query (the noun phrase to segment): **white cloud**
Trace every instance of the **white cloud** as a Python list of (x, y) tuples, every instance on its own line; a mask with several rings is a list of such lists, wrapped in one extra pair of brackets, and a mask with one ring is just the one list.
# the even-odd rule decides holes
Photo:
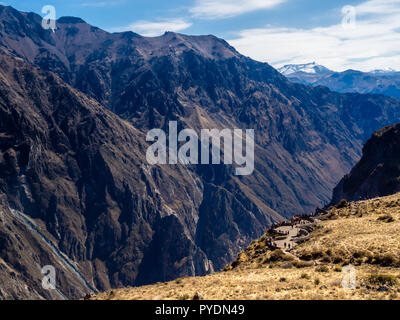
[(356, 9), (358, 14), (381, 14), (396, 13), (400, 13), (400, 11), (399, 0), (369, 0), (357, 6)]
[(246, 13), (258, 10), (265, 9), (269, 9), (278, 5), (286, 1), (287, 0), (197, 0), (195, 6), (189, 10), (194, 17), (206, 19), (215, 19), (228, 18), (240, 15)]
[(320, 27), (309, 29), (267, 27), (258, 29), (243, 30), (238, 33), (238, 37), (228, 42), (241, 52), (257, 60), (268, 62), (277, 67), (284, 64), (297, 63), (303, 63), (315, 61), (331, 69), (341, 71), (350, 68), (366, 71), (370, 70), (391, 67), (400, 71), (400, 0), (372, 0), (363, 3), (356, 7), (357, 18), (355, 28), (347, 29), (342, 26), (341, 21), (342, 17), (338, 15), (338, 24), (326, 27)]
[(154, 36), (158, 36), (162, 34), (166, 31), (178, 32), (186, 29), (190, 27), (192, 23), (180, 18), (174, 19), (165, 19), (157, 21), (146, 21), (144, 20), (135, 22), (126, 27), (122, 27), (111, 30), (120, 32), (125, 31), (132, 31), (141, 34), (141, 35), (150, 37)]

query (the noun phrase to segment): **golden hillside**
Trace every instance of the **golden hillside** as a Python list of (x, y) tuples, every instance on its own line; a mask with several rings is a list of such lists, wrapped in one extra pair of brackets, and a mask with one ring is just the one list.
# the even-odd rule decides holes
[[(274, 231), (269, 231), (260, 239), (252, 243), (231, 266), (226, 267), (225, 271), (202, 277), (190, 277), (169, 282), (134, 288), (128, 288), (102, 293), (92, 299), (246, 299), (400, 299), (400, 194), (391, 196), (353, 203), (342, 202), (336, 207), (330, 208), (327, 214), (311, 223), (303, 221), (304, 229), (313, 230), (308, 237), (305, 232), (300, 235), (307, 238), (305, 242), (289, 249), (271, 249), (270, 244), (283, 247), (285, 239)], [(343, 288), (342, 283), (343, 279), (346, 286), (351, 287), (349, 264), (354, 266), (355, 282), (353, 288)], [(296, 237), (286, 243), (293, 243)], [(290, 233), (293, 227), (288, 226)]]

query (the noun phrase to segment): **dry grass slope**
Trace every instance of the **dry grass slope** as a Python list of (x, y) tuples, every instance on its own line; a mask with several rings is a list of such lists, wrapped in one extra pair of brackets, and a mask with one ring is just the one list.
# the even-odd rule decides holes
[[(331, 215), (330, 219), (319, 222), (310, 240), (287, 252), (280, 250), (270, 251), (266, 245), (268, 234), (251, 244), (231, 266), (226, 266), (225, 271), (202, 277), (190, 277), (167, 283), (159, 283), (148, 286), (115, 290), (98, 295), (92, 299), (244, 299), (400, 299), (400, 194), (392, 196), (354, 203), (343, 202), (336, 207), (331, 207), (328, 211)], [(345, 275), (342, 271), (343, 266), (353, 264), (356, 274), (356, 289), (344, 289), (341, 284)]]

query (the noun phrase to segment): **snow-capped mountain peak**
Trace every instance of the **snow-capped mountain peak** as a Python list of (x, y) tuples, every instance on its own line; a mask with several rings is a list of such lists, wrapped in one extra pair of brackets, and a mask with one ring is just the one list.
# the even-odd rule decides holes
[(400, 72), (396, 70), (391, 68), (388, 68), (384, 69), (380, 69), (374, 70), (370, 72), (369, 73), (377, 75), (379, 75), (390, 74), (396, 73)]
[(279, 72), (286, 76), (287, 76), (294, 73), (301, 72), (311, 74), (322, 74), (331, 73), (332, 71), (325, 67), (321, 65), (319, 65), (314, 62), (310, 63), (304, 64), (292, 64), (286, 65), (278, 69)]

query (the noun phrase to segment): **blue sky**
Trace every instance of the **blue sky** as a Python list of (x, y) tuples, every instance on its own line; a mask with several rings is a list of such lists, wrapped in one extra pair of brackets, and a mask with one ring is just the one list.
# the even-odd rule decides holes
[(213, 34), (227, 40), (242, 53), (260, 61), (266, 61), (277, 67), (289, 63), (303, 63), (315, 61), (332, 69), (340, 71), (350, 68), (362, 70), (382, 69), (391, 68), (400, 70), (400, 0), (259, 0), (67, 0), (0, 0), (1, 3), (12, 6), (19, 10), (41, 13), (43, 5), (54, 5), (58, 17), (69, 15), (81, 17), (89, 23), (111, 32), (130, 30), (149, 36), (156, 36), (168, 30), (189, 34)]

